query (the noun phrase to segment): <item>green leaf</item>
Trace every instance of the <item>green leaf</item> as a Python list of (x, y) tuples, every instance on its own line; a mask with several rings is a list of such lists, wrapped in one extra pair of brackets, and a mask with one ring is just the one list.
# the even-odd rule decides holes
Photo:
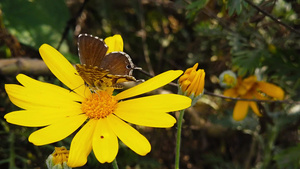
[(47, 43), (53, 46), (57, 46), (59, 42), (67, 22), (69, 18), (68, 8), (63, 0), (15, 0), (3, 0), (0, 4), (3, 12), (3, 18), (5, 27), (9, 30), (10, 33), (17, 37), (18, 40), (22, 43), (33, 47), (37, 49), (44, 43)]
[(229, 16), (232, 16), (235, 11), (238, 15), (241, 13), (242, 9), (242, 2), (244, 1), (240, 0), (228, 0), (227, 6), (226, 7), (229, 11)]
[(208, 1), (209, 0), (200, 0), (193, 2), (187, 6), (187, 9), (190, 10), (198, 9), (199, 10), (205, 7)]
[(186, 7), (187, 11), (188, 11), (187, 14), (186, 18), (187, 18), (191, 20), (193, 20), (198, 12), (203, 8), (205, 7), (208, 1), (209, 0), (196, 0), (198, 1), (193, 2)]

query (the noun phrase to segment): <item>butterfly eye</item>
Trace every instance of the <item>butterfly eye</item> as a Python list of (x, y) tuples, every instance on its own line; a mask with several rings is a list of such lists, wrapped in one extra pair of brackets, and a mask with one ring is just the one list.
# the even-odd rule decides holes
[(126, 65), (127, 70), (128, 69), (131, 69), (132, 68), (131, 65)]

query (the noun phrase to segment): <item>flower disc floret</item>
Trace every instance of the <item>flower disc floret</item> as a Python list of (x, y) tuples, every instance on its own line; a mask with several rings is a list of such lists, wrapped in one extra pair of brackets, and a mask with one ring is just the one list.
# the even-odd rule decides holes
[(82, 102), (82, 111), (91, 119), (98, 119), (107, 117), (109, 115), (114, 112), (114, 111), (117, 106), (117, 101), (113, 95), (112, 96), (112, 92), (104, 91), (97, 91), (97, 92), (92, 94)]

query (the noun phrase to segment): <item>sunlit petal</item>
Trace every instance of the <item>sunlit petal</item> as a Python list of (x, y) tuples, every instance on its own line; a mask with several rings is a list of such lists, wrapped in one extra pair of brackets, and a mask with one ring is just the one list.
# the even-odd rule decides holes
[(165, 72), (158, 75), (150, 79), (145, 82), (126, 90), (116, 95), (116, 99), (118, 100), (122, 100), (123, 99), (128, 98), (142, 94), (156, 89), (165, 85), (169, 83), (178, 77), (184, 72), (180, 70), (171, 70), (166, 72)]
[(136, 112), (141, 111), (144, 113), (166, 112), (168, 112), (180, 110), (187, 108), (191, 105), (191, 99), (185, 96), (174, 94), (162, 94), (158, 95), (155, 95), (149, 96), (133, 99), (123, 101), (118, 103), (118, 105), (116, 109), (116, 111), (120, 111), (122, 112), (127, 111), (127, 112), (131, 111), (135, 111)]
[(248, 111), (249, 103), (248, 101), (237, 101), (234, 108), (233, 115), (233, 119), (238, 121), (243, 120), (246, 116)]
[(72, 90), (74, 91), (83, 97), (85, 97), (89, 91), (84, 84), (84, 82), (82, 78), (81, 78), (76, 70), (69, 62), (65, 57), (54, 48), (49, 45), (45, 44), (43, 44), (39, 49), (40, 54), (46, 64), (53, 74), (62, 82)]
[(118, 152), (118, 141), (117, 137), (114, 132), (110, 129), (109, 125), (106, 119), (99, 119), (94, 133), (92, 144), (94, 153), (99, 162), (103, 163), (107, 162), (109, 163), (113, 161), (115, 159)]
[(85, 124), (75, 136), (72, 141), (71, 144), (70, 149), (68, 162), (68, 166), (73, 167), (79, 167), (85, 165), (87, 161), (87, 158), (90, 153), (92, 149), (92, 141), (95, 128), (97, 124), (97, 120), (90, 119), (86, 124)]
[(111, 115), (107, 117), (107, 122), (108, 120), (109, 125), (114, 132), (122, 142), (135, 152), (140, 155), (145, 155), (151, 151), (151, 146), (147, 139), (136, 130), (126, 123), (117, 117), (113, 115)]
[(121, 36), (122, 35), (117, 34), (116, 35), (109, 37), (107, 37), (104, 41), (108, 47), (108, 49), (107, 54), (112, 52), (119, 51), (123, 51), (123, 40)]
[(126, 121), (131, 123), (145, 126), (158, 127), (169, 127), (173, 126), (176, 121), (173, 117), (169, 115), (161, 112), (169, 112), (184, 109), (191, 105), (191, 99), (185, 96), (172, 94), (162, 94), (158, 95), (150, 96), (134, 99), (123, 101), (119, 103), (115, 111), (115, 114)]
[(34, 132), (29, 136), (28, 140), (34, 144), (37, 145), (44, 145), (56, 142), (61, 140), (67, 137), (68, 136), (81, 126), (86, 119), (88, 117), (84, 115), (77, 115), (75, 116), (69, 117), (58, 120), (57, 122), (50, 125)]
[(46, 109), (30, 110), (23, 110), (11, 112), (5, 115), (4, 118), (5, 118), (7, 122), (18, 125), (32, 127), (40, 127), (52, 124), (53, 123), (57, 122), (57, 119), (61, 119), (70, 116), (81, 114), (82, 112), (80, 108), (76, 109), (77, 108), (69, 109), (65, 109), (61, 110), (57, 109), (45, 108)]
[(172, 116), (166, 113), (146, 113), (142, 111), (137, 112), (131, 111), (127, 111), (125, 112), (117, 112), (116, 115), (122, 119), (130, 123), (143, 126), (154, 127), (162, 128), (171, 127), (176, 123), (176, 119)]
[(72, 100), (71, 100), (69, 96), (61, 95), (56, 94), (56, 92), (52, 91), (52, 93), (46, 92), (47, 88), (43, 89), (38, 87), (35, 91), (33, 88), (24, 87), (20, 85), (11, 84), (7, 84), (6, 86), (5, 84), (5, 89), (11, 101), (17, 106), (24, 109), (39, 109), (47, 107), (55, 108), (60, 109), (68, 108), (77, 107), (80, 105), (79, 103)]
[(23, 74), (19, 74), (16, 78), (21, 84), (27, 88), (32, 90), (32, 92), (37, 92), (41, 95), (53, 96), (57, 97), (57, 96), (61, 97), (65, 100), (69, 100), (82, 101), (83, 99), (83, 97), (82, 97), (74, 92), (75, 91), (68, 90), (59, 86), (48, 83), (42, 82), (29, 77)]

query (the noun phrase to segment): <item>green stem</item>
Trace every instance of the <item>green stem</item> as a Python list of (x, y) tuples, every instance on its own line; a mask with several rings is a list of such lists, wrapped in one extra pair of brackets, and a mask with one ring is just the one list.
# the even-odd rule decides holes
[(275, 142), (278, 135), (278, 130), (277, 126), (269, 126), (270, 128), (268, 132), (268, 137), (264, 150), (264, 158), (262, 166), (262, 169), (267, 168), (268, 168), (272, 159), (273, 158), (272, 153), (274, 149)]
[(179, 169), (180, 153), (181, 138), (182, 124), (184, 114), (184, 110), (181, 110), (180, 113), (179, 118), (177, 122), (177, 131), (176, 146), (175, 162), (175, 169)]
[(116, 158), (115, 158), (112, 163), (113, 169), (118, 169), (118, 167), (117, 163)]

